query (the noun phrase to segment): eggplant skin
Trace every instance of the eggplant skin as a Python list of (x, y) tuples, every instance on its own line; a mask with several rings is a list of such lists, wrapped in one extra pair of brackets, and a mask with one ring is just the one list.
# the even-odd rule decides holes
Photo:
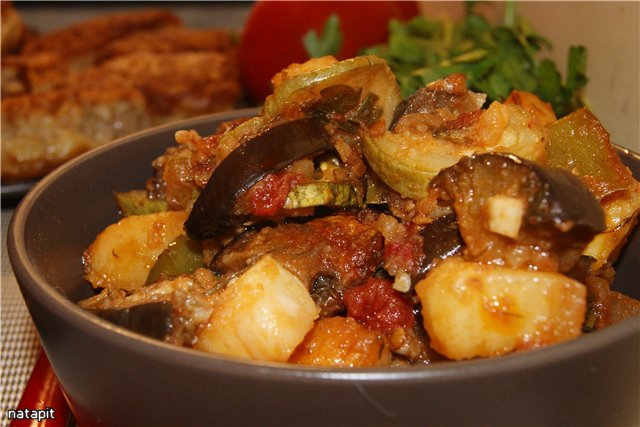
[(486, 100), (486, 95), (473, 93), (468, 90), (466, 78), (463, 74), (455, 73), (437, 80), (424, 87), (420, 88), (397, 106), (389, 130), (393, 131), (402, 117), (407, 115), (419, 113), (428, 115), (432, 117), (431, 123), (438, 123), (458, 116), (462, 113), (466, 113), (479, 110)]
[[(566, 272), (572, 269), (586, 246), (595, 235), (605, 230), (605, 219), (602, 207), (580, 179), (563, 169), (547, 167), (512, 155), (486, 153), (463, 158), (455, 165), (441, 171), (429, 185), (429, 197), (435, 198), (441, 206), (452, 206), (457, 218), (459, 231), (465, 246), (464, 255), (467, 260), (495, 263), (515, 267), (533, 268), (544, 271), (555, 271)], [(517, 227), (515, 236), (506, 236), (491, 229), (491, 201), (497, 196), (522, 202), (521, 224)]]
[(334, 288), (345, 289), (361, 282), (375, 271), (381, 262), (384, 242), (382, 234), (366, 221), (362, 221), (355, 215), (345, 213), (329, 216), (316, 218), (303, 223), (291, 223), (279, 224), (273, 227), (268, 226), (240, 234), (215, 255), (210, 265), (211, 270), (221, 275), (234, 274), (267, 254), (298, 276), (312, 293), (319, 276), (332, 277), (331, 281), (327, 280)]
[(149, 337), (159, 339), (163, 339), (171, 333), (173, 325), (172, 305), (166, 301), (146, 303), (125, 308), (115, 308), (111, 309), (99, 308), (87, 308), (86, 310), (109, 322)]
[(425, 256), (418, 279), (422, 279), (426, 273), (430, 270), (441, 260), (460, 253), (463, 247), (463, 242), (456, 223), (455, 215), (452, 214), (440, 217), (425, 226), (421, 233), (423, 237), (423, 249)]
[(268, 173), (280, 170), (299, 158), (331, 150), (330, 137), (320, 118), (303, 118), (278, 125), (245, 142), (227, 156), (213, 172), (203, 191), (196, 200), (189, 216), (185, 223), (186, 232), (192, 239), (203, 240), (221, 234), (226, 229), (240, 222), (241, 218), (233, 217), (230, 213), (238, 196), (245, 191)]
[(604, 232), (606, 227), (604, 212), (600, 204), (579, 178), (562, 168), (548, 168), (532, 162), (526, 162), (544, 184), (544, 190), (536, 194), (534, 199), (529, 202), (530, 210), (527, 215), (530, 226), (547, 223), (551, 223), (561, 227), (565, 224), (570, 224), (593, 234)]

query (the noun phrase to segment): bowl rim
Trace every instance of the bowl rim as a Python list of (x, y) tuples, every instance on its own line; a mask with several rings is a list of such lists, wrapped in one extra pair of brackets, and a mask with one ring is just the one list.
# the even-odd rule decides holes
[[(383, 382), (398, 381), (436, 382), (487, 376), (525, 370), (555, 363), (597, 350), (634, 335), (640, 335), (640, 318), (629, 319), (572, 340), (541, 348), (509, 354), (494, 358), (487, 358), (400, 367), (354, 368), (324, 368), (278, 363), (245, 360), (223, 356), (166, 343), (128, 330), (93, 315), (68, 299), (45, 281), (28, 257), (24, 239), (26, 221), (33, 206), (42, 194), (59, 178), (83, 163), (91, 161), (102, 153), (153, 135), (172, 130), (179, 130), (215, 121), (223, 121), (253, 115), (259, 110), (255, 108), (246, 108), (192, 118), (151, 128), (131, 134), (85, 153), (62, 165), (40, 180), (21, 200), (10, 220), (7, 242), (8, 255), (20, 288), (47, 306), (48, 310), (54, 315), (115, 347), (124, 347), (146, 357), (161, 359), (169, 364), (188, 366), (199, 370), (243, 377), (266, 375), (273, 379), (307, 381), (352, 381)], [(628, 149), (613, 144), (616, 149), (640, 162), (640, 155)]]

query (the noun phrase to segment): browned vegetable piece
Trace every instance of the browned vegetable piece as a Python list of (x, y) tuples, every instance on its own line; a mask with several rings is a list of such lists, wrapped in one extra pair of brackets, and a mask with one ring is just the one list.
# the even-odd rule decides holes
[(345, 214), (318, 218), (302, 224), (294, 223), (282, 224), (275, 227), (265, 227), (258, 231), (247, 232), (241, 235), (221, 250), (214, 258), (211, 264), (212, 270), (222, 274), (237, 272), (254, 262), (265, 254), (269, 254), (286, 268), (296, 274), (310, 290), (314, 281), (320, 274), (334, 278), (333, 286), (339, 290), (357, 284), (372, 273), (377, 267), (380, 261), (383, 243), (382, 235), (371, 226), (363, 223), (354, 216)]
[(585, 284), (588, 296), (587, 300), (588, 304), (583, 330), (587, 332), (603, 328), (612, 324), (640, 314), (640, 301), (616, 291), (611, 290), (611, 284), (616, 274), (612, 266), (608, 263), (603, 266), (593, 269), (598, 266), (596, 259), (583, 255), (580, 260), (571, 271), (566, 273), (571, 277)]
[(562, 169), (553, 169), (509, 155), (482, 154), (464, 158), (455, 165), (440, 172), (430, 185), (429, 197), (435, 197), (442, 206), (451, 206), (455, 212), (461, 236), (466, 246), (464, 252), (466, 259), (516, 267), (533, 268), (545, 271), (569, 271), (578, 260), (585, 247), (594, 236), (604, 230), (604, 214), (598, 202), (577, 177)]
[(640, 301), (616, 291), (611, 291), (609, 295), (611, 318), (611, 323), (615, 323), (636, 316), (640, 315)]
[[(376, 107), (372, 110), (380, 110), (380, 116), (387, 123), (391, 122), (393, 113), (401, 99), (395, 76), (385, 61), (377, 56), (366, 55), (335, 62), (329, 57), (313, 59), (303, 64), (293, 64), (274, 77), (274, 93), (266, 98), (263, 111), (267, 116), (276, 117), (294, 105), (307, 105), (311, 102), (317, 100), (322, 91), (331, 86), (339, 87), (346, 86), (359, 89), (363, 104), (369, 104), (364, 99), (372, 100), (370, 95), (374, 95)], [(325, 92), (325, 100), (331, 96)]]
[(388, 346), (382, 336), (376, 332), (368, 330), (359, 324), (355, 319), (347, 317), (332, 317), (319, 320), (290, 357), (289, 362), (299, 364), (317, 366), (350, 367), (364, 367), (387, 366), (391, 364), (391, 354)]
[[(128, 328), (126, 321), (141, 323), (133, 330), (142, 329), (147, 322), (152, 331), (165, 330), (157, 327), (167, 322), (171, 325), (170, 332), (161, 337), (165, 342), (181, 345), (192, 346), (198, 330), (209, 321), (213, 308), (212, 302), (209, 295), (217, 288), (218, 283), (212, 272), (206, 269), (200, 269), (191, 275), (182, 275), (170, 280), (163, 280), (147, 286), (143, 286), (130, 293), (114, 289), (105, 289), (100, 293), (90, 298), (80, 301), (79, 305), (83, 308), (92, 311), (97, 310), (107, 316), (115, 316), (119, 319), (117, 323)], [(165, 305), (155, 307), (151, 304), (162, 303)], [(151, 316), (143, 319), (138, 316)], [(137, 308), (147, 306), (147, 309)]]
[(437, 80), (418, 90), (397, 106), (390, 129), (393, 130), (403, 116), (418, 113), (422, 113), (426, 123), (430, 124), (433, 129), (441, 127), (446, 121), (455, 120), (462, 113), (477, 111), (485, 101), (486, 96), (473, 93), (467, 90), (466, 77), (462, 74), (452, 74), (444, 78)]
[(353, 133), (361, 126), (369, 128), (379, 120), (383, 113), (383, 109), (377, 104), (378, 96), (373, 93), (366, 93), (362, 98), (362, 88), (357, 88), (346, 85), (336, 85), (324, 88), (320, 92), (320, 99), (308, 106), (303, 107), (313, 116), (322, 117), (337, 123), (339, 129)]
[(430, 84), (410, 98), (405, 109), (399, 108), (400, 116), (391, 131), (378, 134), (365, 134), (362, 145), (364, 155), (371, 169), (391, 188), (404, 197), (419, 200), (426, 197), (427, 186), (439, 171), (456, 163), (463, 157), (486, 152), (510, 153), (532, 161), (542, 161), (546, 158), (545, 129), (536, 117), (517, 104), (503, 104), (495, 101), (485, 109), (479, 109), (484, 101), (484, 96), (467, 91), (464, 76), (453, 75)]
[(340, 282), (332, 275), (320, 274), (316, 277), (315, 277), (309, 290), (312, 298), (316, 304), (320, 309), (319, 315), (321, 318), (334, 316), (345, 312), (346, 307), (344, 302), (343, 293), (341, 290)]

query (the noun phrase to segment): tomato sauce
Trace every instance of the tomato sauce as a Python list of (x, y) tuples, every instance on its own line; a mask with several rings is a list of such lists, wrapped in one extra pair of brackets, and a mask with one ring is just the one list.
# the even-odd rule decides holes
[(287, 172), (282, 174), (274, 173), (267, 175), (249, 190), (247, 195), (248, 201), (248, 207), (251, 214), (259, 216), (272, 216), (276, 215), (286, 202), (287, 196), (292, 187), (305, 181), (307, 178), (300, 174)]
[(396, 328), (401, 327), (412, 328), (414, 321), (413, 306), (411, 302), (404, 298), (402, 294), (392, 288), (392, 282), (388, 280), (370, 277), (363, 284), (346, 290), (344, 294), (344, 299), (348, 314), (368, 329), (375, 330), (385, 333), (390, 333)]

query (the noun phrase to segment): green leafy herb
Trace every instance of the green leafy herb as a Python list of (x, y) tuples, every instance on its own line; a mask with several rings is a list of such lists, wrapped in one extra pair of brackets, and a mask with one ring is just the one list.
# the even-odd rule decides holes
[(322, 35), (319, 37), (315, 30), (310, 30), (303, 38), (303, 43), (308, 55), (311, 57), (320, 57), (328, 55), (337, 55), (342, 45), (342, 34), (340, 31), (340, 21), (338, 15), (332, 14), (328, 19), (325, 24)]
[(585, 47), (571, 47), (568, 55), (568, 65), (564, 82), (554, 63), (548, 59), (537, 59), (542, 50), (551, 48), (551, 43), (539, 34), (525, 21), (515, 14), (515, 4), (507, 1), (503, 25), (492, 25), (484, 18), (474, 12), (473, 3), (469, 1), (465, 18), (457, 23), (444, 20), (434, 20), (423, 17), (417, 17), (405, 23), (391, 20), (389, 27), (390, 35), (387, 44), (369, 47), (362, 53), (378, 55), (386, 60), (395, 74), (404, 98), (430, 82), (452, 73), (465, 73), (470, 90), (487, 93), (489, 100), (501, 100), (507, 97), (513, 89), (534, 92), (545, 101), (551, 103), (557, 115), (561, 117), (584, 105), (581, 92), (587, 82), (586, 70), (587, 56)]

